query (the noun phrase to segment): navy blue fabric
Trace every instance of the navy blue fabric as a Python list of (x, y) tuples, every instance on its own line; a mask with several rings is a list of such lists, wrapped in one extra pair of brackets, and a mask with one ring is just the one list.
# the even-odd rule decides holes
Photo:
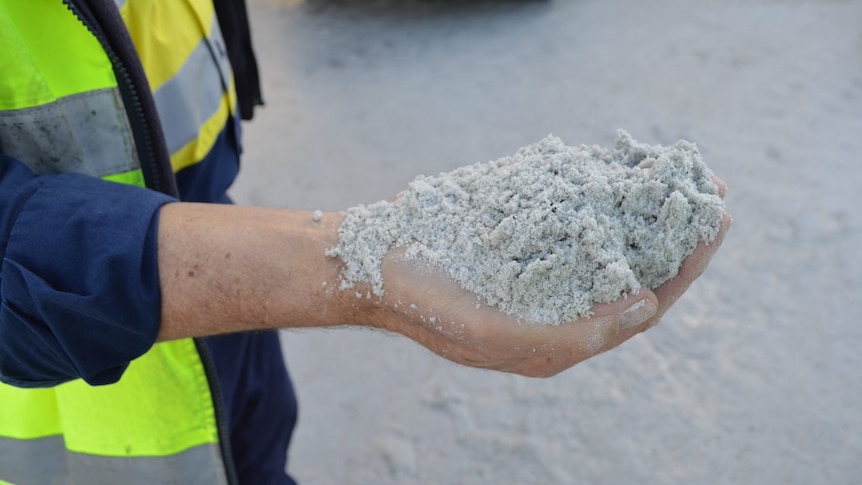
[(181, 200), (187, 202), (217, 202), (224, 203), (229, 202), (226, 198), (226, 193), (238, 174), (240, 149), (239, 140), (239, 123), (231, 119), (216, 139), (213, 147), (204, 159), (199, 163), (190, 166), (178, 172), (176, 178)]
[(0, 156), (0, 338), (0, 380), (21, 387), (51, 386), (80, 377), (92, 385), (113, 383), (119, 379), (130, 361), (146, 352), (154, 342), (159, 327), (160, 299), (157, 266), (157, 234), (158, 208), (174, 199), (155, 192), (75, 174), (37, 176), (13, 158)]
[(292, 385), (283, 360), (277, 332), (249, 332), (209, 337), (204, 339), (214, 359), (231, 432), (231, 448), (240, 484), (273, 485), (296, 485), (295, 481), (286, 474), (287, 457), (286, 453), (297, 418), (297, 404)]

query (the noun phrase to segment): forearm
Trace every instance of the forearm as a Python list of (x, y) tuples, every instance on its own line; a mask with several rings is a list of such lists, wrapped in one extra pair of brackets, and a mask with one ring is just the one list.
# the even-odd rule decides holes
[(348, 322), (350, 313), (346, 311), (343, 293), (337, 289), (340, 267), (338, 261), (325, 255), (325, 250), (336, 244), (339, 216), (330, 213), (316, 223), (310, 213), (290, 210), (186, 203), (174, 203), (162, 207), (159, 221), (158, 256), (162, 300), (161, 323), (158, 340), (165, 340), (247, 330), (294, 327), (329, 326)]

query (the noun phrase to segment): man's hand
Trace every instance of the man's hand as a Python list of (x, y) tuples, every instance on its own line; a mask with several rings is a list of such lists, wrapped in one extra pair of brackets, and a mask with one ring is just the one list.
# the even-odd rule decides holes
[(718, 237), (709, 244), (701, 243), (685, 261), (678, 275), (654, 291), (644, 290), (614, 302), (595, 305), (590, 318), (559, 325), (544, 325), (520, 321), (478, 301), (476, 296), (462, 289), (439, 269), (405, 258), (401, 250), (394, 250), (384, 259), (383, 268), (385, 294), (382, 299), (356, 299), (356, 319), (405, 335), (455, 363), (537, 377), (552, 376), (584, 360), (615, 347), (637, 334), (655, 325), (660, 318), (702, 272), (720, 244), (731, 221), (726, 217)]
[[(382, 271), (384, 280), (385, 294), (382, 299), (373, 298), (371, 304), (361, 299), (355, 302), (357, 320), (403, 334), (453, 362), (475, 367), (493, 369), (527, 376), (548, 377), (567, 369), (584, 360), (615, 347), (639, 333), (653, 327), (673, 304), (703, 272), (720, 245), (731, 223), (730, 215), (725, 215), (718, 236), (709, 243), (700, 243), (684, 261), (677, 276), (651, 291), (645, 289), (614, 302), (595, 305), (590, 318), (559, 325), (544, 325), (521, 321), (479, 302), (476, 296), (462, 289), (440, 269), (404, 257), (403, 250), (394, 250), (384, 259)], [(721, 197), (726, 193), (726, 184), (715, 178)]]
[[(645, 290), (614, 302), (595, 305), (592, 317), (555, 326), (526, 323), (479, 302), (475, 295), (462, 289), (439, 269), (403, 257), (403, 250), (393, 249), (383, 262), (384, 297), (371, 296), (370, 289), (360, 286), (345, 291), (338, 289), (342, 263), (324, 252), (337, 244), (341, 214), (327, 213), (318, 221), (308, 212), (201, 204), (175, 203), (162, 207), (159, 224), (159, 266), (162, 300), (162, 318), (158, 340), (201, 336), (256, 329), (346, 325), (357, 324), (384, 329), (405, 335), (445, 358), (461, 364), (531, 376), (551, 376), (593, 356), (610, 349), (654, 325), (702, 272), (722, 241), (731, 221), (726, 215), (715, 241), (700, 244), (683, 264), (678, 275), (653, 291)], [(723, 195), (725, 184), (719, 183)]]

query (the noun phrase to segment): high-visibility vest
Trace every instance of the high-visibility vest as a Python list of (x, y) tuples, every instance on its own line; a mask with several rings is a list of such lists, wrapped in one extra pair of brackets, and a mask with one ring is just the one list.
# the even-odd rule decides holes
[[(144, 185), (167, 192), (176, 191), (172, 173), (203, 159), (232, 114), (235, 101), (229, 64), (210, 0), (114, 0), (42, 0), (0, 0), (0, 147), (39, 174), (77, 172), (127, 184)], [(159, 344), (131, 363), (117, 384), (93, 387), (80, 380), (45, 389), (23, 389), (0, 384), (0, 484), (29, 485), (74, 484), (235, 484), (214, 365), (201, 341), (187, 339)], [(141, 76), (135, 77), (142, 67), (151, 92), (142, 92)], [(152, 122), (161, 118), (161, 128)]]

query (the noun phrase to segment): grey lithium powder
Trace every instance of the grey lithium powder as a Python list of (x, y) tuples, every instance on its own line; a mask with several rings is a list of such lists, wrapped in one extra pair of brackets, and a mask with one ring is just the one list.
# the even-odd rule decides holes
[(537, 323), (557, 324), (588, 316), (594, 303), (612, 301), (644, 287), (654, 289), (677, 274), (682, 261), (700, 241), (711, 241), (717, 236), (725, 209), (717, 188), (695, 145), (682, 140), (669, 147), (642, 145), (621, 130), (612, 149), (590, 146), (569, 147), (553, 135), (520, 150), (513, 156), (460, 168), (435, 176), (419, 176), (393, 200), (349, 208), (339, 231), (340, 242), (326, 253), (345, 262), (340, 289), (348, 289), (360, 282), (369, 283), (375, 295), (382, 296), (386, 288), (381, 273), (381, 261), (391, 248), (405, 246), (407, 257), (418, 258), (443, 269), (465, 289), (476, 294), (483, 303), (496, 306), (505, 313)]

